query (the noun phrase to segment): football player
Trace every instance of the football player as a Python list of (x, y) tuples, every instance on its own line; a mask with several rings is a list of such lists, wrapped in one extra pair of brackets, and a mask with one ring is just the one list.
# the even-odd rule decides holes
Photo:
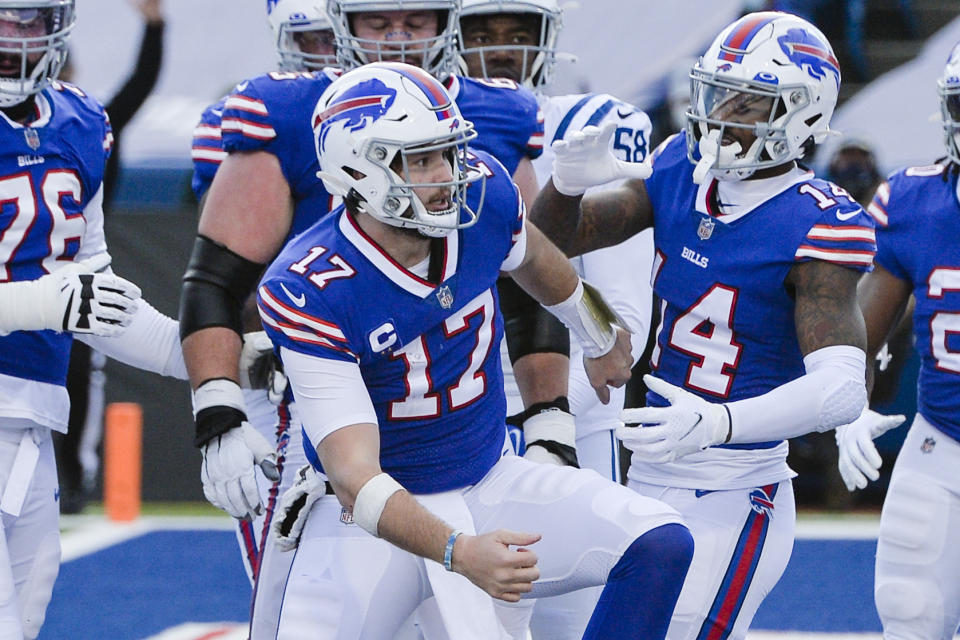
[[(266, 264), (289, 239), (333, 208), (333, 198), (316, 178), (317, 154), (301, 141), (310, 136), (310, 116), (321, 93), (341, 72), (330, 67), (319, 71), (277, 71), (240, 83), (221, 108), (210, 108), (197, 130), (194, 145), (195, 172), (194, 185), (199, 194), (214, 175), (204, 201), (198, 237), (184, 283), (181, 305), (183, 343), (196, 392), (197, 443), (209, 458), (208, 442), (220, 443), (215, 455), (222, 460), (204, 466), (204, 482), (209, 499), (237, 517), (253, 519), (263, 510), (246, 438), (228, 437), (224, 447), (221, 435), (249, 420), (236, 372), (243, 325), (240, 304)], [(383, 57), (420, 62), (429, 70), (444, 76), (464, 114), (479, 129), (479, 145), (503, 160), (528, 199), (536, 193), (535, 175), (530, 160), (542, 151), (542, 123), (535, 98), (525, 89), (451, 75), (456, 62), (455, 38), (459, 0), (423, 0), (388, 3), (365, 0), (337, 0), (327, 5), (339, 62), (346, 69)], [(320, 25), (321, 2), (279, 2), (270, 9), (275, 24), (291, 22)], [(258, 588), (253, 618), (255, 634), (260, 620), (275, 620), (275, 616), (263, 615), (260, 594), (276, 603), (287, 573), (283, 570), (273, 572), (280, 588)], [(268, 436), (276, 423), (266, 406), (263, 422)], [(280, 423), (298, 424), (294, 404)], [(269, 545), (258, 563), (269, 565)], [(277, 492), (272, 487), (266, 501), (269, 507)]]
[(720, 637), (743, 638), (757, 609), (786, 566), (793, 545), (795, 514), (786, 439), (805, 433), (833, 429), (858, 416), (865, 403), (865, 330), (856, 299), (857, 280), (870, 268), (876, 245), (872, 220), (846, 192), (809, 172), (796, 162), (827, 136), (840, 82), (840, 70), (828, 41), (814, 26), (788, 13), (749, 13), (723, 30), (691, 71), (691, 103), (686, 130), (668, 139), (652, 154), (653, 174), (644, 180), (630, 180), (616, 190), (583, 197), (585, 188), (628, 175), (631, 168), (608, 151), (616, 128), (588, 129), (555, 144), (554, 175), (533, 207), (532, 218), (571, 255), (616, 243), (652, 225), (655, 231), (654, 290), (662, 300), (662, 315), (651, 365), (646, 408), (625, 410), (620, 437), (633, 452), (628, 484), (643, 495), (661, 498), (683, 514), (696, 542), (695, 555), (668, 634), (672, 638)]
[[(587, 126), (616, 122), (613, 151), (624, 162), (642, 162), (647, 156), (651, 122), (644, 112), (608, 94), (546, 95), (558, 63), (557, 41), (562, 25), (562, 13), (557, 0), (464, 0), (460, 23), (461, 57), (469, 76), (506, 78), (534, 90), (545, 118), (544, 126), (546, 142), (563, 139)], [(523, 425), (527, 444), (538, 438), (541, 425), (547, 418), (567, 421), (570, 434), (567, 444), (574, 445), (579, 466), (594, 470), (615, 482), (620, 482), (619, 443), (614, 434), (624, 402), (624, 388), (612, 390), (609, 404), (600, 403), (586, 377), (578, 344), (572, 343), (569, 363), (565, 353), (545, 350), (550, 333), (543, 329), (559, 322), (535, 303), (523, 305), (525, 295), (511, 289), (507, 295), (501, 287), (501, 296), (514, 304), (503, 303), (508, 332), (512, 331), (508, 354), (521, 366), (542, 368), (543, 372), (569, 368), (569, 392), (558, 386), (554, 393), (569, 396), (569, 408), (554, 402), (524, 408), (509, 366), (504, 368), (509, 414)], [(634, 332), (634, 359), (643, 352), (650, 325), (651, 293), (648, 280), (653, 258), (652, 229), (620, 245), (575, 258), (573, 263), (580, 276), (593, 282)], [(532, 623), (533, 636), (553, 639), (580, 638), (601, 590), (595, 588), (537, 602)], [(539, 185), (546, 184), (552, 169), (553, 153), (549, 143), (534, 164)], [(539, 314), (535, 330), (521, 331), (533, 314)], [(548, 374), (539, 379), (559, 385), (555, 377)], [(561, 440), (559, 429), (554, 429), (552, 441)], [(519, 306), (528, 319), (514, 313)], [(543, 411), (552, 405), (561, 410)], [(624, 279), (624, 272), (636, 276)]]
[(110, 261), (103, 230), (103, 176), (112, 141), (110, 124), (102, 105), (75, 86), (55, 80), (65, 60), (75, 14), (74, 0), (0, 0), (0, 230), (0, 296), (6, 296), (0, 312), (0, 471), (2, 475), (0, 546), (0, 637), (34, 639), (39, 633), (58, 571), (60, 557), (58, 487), (51, 431), (67, 432), (69, 399), (65, 384), (72, 332), (103, 353), (138, 367), (186, 378), (175, 322), (139, 298), (139, 288), (105, 271)]
[[(960, 170), (960, 44), (952, 50), (938, 84), (947, 156), (935, 164), (899, 170), (878, 188), (868, 211), (877, 222), (877, 253), (873, 270), (860, 286), (860, 304), (866, 320), (868, 361), (878, 353), (903, 314), (912, 293), (915, 299), (913, 325), (921, 363), (918, 388), (918, 411), (896, 461), (882, 510), (875, 574), (875, 601), (886, 638), (953, 638), (960, 624), (960, 587), (955, 579), (960, 563), (960, 550), (951, 542), (960, 512), (956, 467), (960, 458), (960, 336), (960, 194), (957, 177)], [(881, 460), (872, 440), (905, 420), (904, 416), (883, 416), (867, 410), (855, 423), (837, 430), (841, 472), (851, 492), (878, 478)]]
[(257, 299), (266, 330), (278, 349), (297, 402), (314, 467), (325, 472), (332, 493), (313, 503), (287, 583), (278, 638), (389, 638), (422, 601), (433, 594), (450, 638), (503, 638), (489, 596), (507, 601), (607, 584), (584, 638), (663, 638), (691, 551), (689, 535), (672, 509), (585, 470), (535, 463), (513, 455), (504, 428), (505, 405), (498, 348), (503, 331), (494, 283), (505, 270), (568, 325), (583, 342), (591, 379), (598, 388), (623, 384), (630, 375), (630, 334), (604, 319), (612, 313), (596, 291), (580, 281), (564, 256), (525, 220), (525, 208), (509, 173), (491, 154), (466, 149), (476, 134), (443, 85), (420, 69), (400, 63), (378, 63), (347, 73), (324, 92), (312, 119), (322, 179), (346, 203), (287, 244), (261, 280)]

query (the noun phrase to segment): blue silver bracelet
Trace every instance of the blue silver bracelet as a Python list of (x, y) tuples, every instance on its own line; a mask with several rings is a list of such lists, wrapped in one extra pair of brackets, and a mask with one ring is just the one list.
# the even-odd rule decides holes
[(464, 533), (460, 530), (455, 529), (451, 533), (447, 541), (443, 558), (443, 565), (447, 571), (453, 571), (452, 564), (452, 556), (454, 547), (457, 537)]

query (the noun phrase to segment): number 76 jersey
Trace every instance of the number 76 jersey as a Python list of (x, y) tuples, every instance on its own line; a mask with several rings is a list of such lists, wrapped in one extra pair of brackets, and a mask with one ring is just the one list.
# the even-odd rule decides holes
[[(654, 174), (645, 182), (654, 210), (655, 257), (652, 284), (662, 303), (662, 318), (651, 360), (654, 375), (712, 402), (734, 401), (758, 396), (805, 374), (794, 318), (796, 304), (784, 279), (798, 262), (822, 260), (864, 272), (870, 268), (876, 249), (872, 219), (841, 188), (796, 169), (792, 180), (784, 175), (783, 189), (739, 216), (718, 217), (717, 181), (694, 184), (683, 133), (663, 144), (654, 159)], [(792, 476), (785, 462), (787, 447), (782, 441), (714, 447), (667, 465), (643, 465), (643, 469), (631, 470), (632, 479), (695, 489), (733, 489), (775, 482)], [(667, 404), (660, 397), (650, 393), (647, 403), (655, 407)]]

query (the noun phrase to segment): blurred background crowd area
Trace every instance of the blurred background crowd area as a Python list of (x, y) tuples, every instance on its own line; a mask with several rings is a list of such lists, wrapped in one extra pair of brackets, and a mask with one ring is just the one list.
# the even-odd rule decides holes
[[(763, 8), (796, 12), (819, 26), (830, 39), (841, 63), (843, 84), (832, 127), (838, 132), (808, 163), (866, 203), (883, 176), (903, 166), (928, 164), (944, 155), (935, 83), (951, 48), (960, 38), (960, 0), (582, 0), (566, 2), (559, 48), (576, 56), (577, 62), (561, 64), (551, 93), (607, 92), (646, 109), (654, 123), (653, 144), (680, 129), (689, 91), (687, 71), (715, 34), (741, 14)], [(203, 109), (244, 79), (276, 68), (276, 61), (263, 0), (163, 0), (162, 63), (152, 90), (123, 129), (118, 173), (107, 215), (107, 231), (116, 270), (142, 286), (144, 293), (161, 311), (176, 317), (180, 282), (196, 230), (197, 204), (190, 190), (192, 131)], [(143, 499), (158, 501), (203, 500), (196, 473), (200, 458), (191, 443), (192, 420), (188, 390), (182, 382), (159, 378), (112, 362), (107, 364), (106, 401), (137, 401), (145, 408)], [(72, 81), (105, 103), (122, 96), (136, 69), (142, 73), (152, 18), (143, 9), (151, 0), (80, 0), (71, 53)], [(883, 477), (866, 490), (849, 495), (837, 472), (833, 433), (815, 434), (792, 441), (790, 463), (799, 474), (795, 484), (798, 507), (836, 509), (879, 508), (894, 459), (906, 432), (906, 427), (886, 433), (877, 443), (884, 458)], [(915, 414), (917, 361), (907, 324), (898, 330), (879, 378), (871, 406), (882, 413)], [(634, 393), (632, 405), (643, 401)]]

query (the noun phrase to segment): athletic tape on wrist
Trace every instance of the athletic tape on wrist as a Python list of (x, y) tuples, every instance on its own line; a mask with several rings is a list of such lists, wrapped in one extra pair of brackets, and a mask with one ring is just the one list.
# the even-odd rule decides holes
[(584, 355), (589, 358), (601, 357), (610, 351), (616, 343), (616, 326), (627, 328), (625, 322), (608, 305), (599, 292), (583, 280), (578, 280), (575, 290), (567, 299), (555, 305), (545, 305), (545, 308), (561, 320), (573, 333), (581, 345)]
[(459, 536), (463, 534), (463, 531), (455, 529), (453, 530), (448, 538), (444, 552), (443, 562), (444, 568), (448, 571), (453, 571), (452, 562), (452, 555), (456, 540)]
[(370, 478), (358, 492), (353, 509), (353, 520), (363, 529), (375, 537), (379, 537), (378, 528), (379, 521), (388, 499), (395, 493), (404, 489), (396, 480), (386, 473), (381, 473)]

